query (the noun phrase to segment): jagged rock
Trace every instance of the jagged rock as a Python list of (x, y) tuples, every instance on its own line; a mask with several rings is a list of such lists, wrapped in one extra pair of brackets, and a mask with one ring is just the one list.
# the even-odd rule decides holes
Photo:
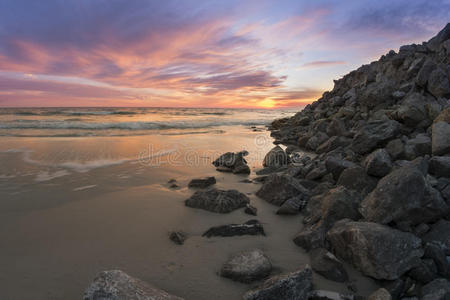
[(416, 157), (423, 156), (429, 154), (431, 154), (431, 140), (427, 135), (423, 134), (419, 134), (414, 138), (407, 141), (405, 146), (404, 155), (406, 159), (411, 160), (415, 159)]
[(229, 278), (233, 280), (245, 283), (248, 283), (265, 278), (269, 275), (272, 269), (272, 265), (266, 255), (260, 250), (256, 249), (257, 250), (252, 250), (243, 252), (235, 255), (230, 258), (222, 267), (220, 274), (223, 277)]
[(436, 266), (433, 261), (434, 260), (421, 260), (419, 264), (408, 272), (408, 276), (418, 282), (422, 284), (424, 284), (428, 283), (433, 280), (437, 277), (437, 271)]
[(333, 118), (326, 128), (326, 134), (331, 137), (336, 136), (346, 136), (348, 133), (345, 124), (342, 120), (335, 118)]
[(450, 153), (450, 124), (445, 122), (440, 122), (434, 123), (432, 129), (432, 151), (433, 155), (444, 155)]
[(439, 278), (434, 280), (421, 288), (421, 300), (447, 300), (450, 296), (450, 281), (444, 278)]
[(308, 300), (354, 300), (359, 299), (353, 295), (349, 294), (342, 294), (337, 292), (322, 290), (313, 290), (309, 295)]
[(405, 148), (404, 144), (401, 139), (395, 139), (391, 141), (386, 145), (386, 150), (392, 158), (393, 160), (401, 158), (404, 154), (405, 150)]
[(228, 152), (222, 155), (212, 162), (212, 163), (216, 168), (217, 171), (224, 172), (232, 172), (235, 174), (250, 174), (250, 169), (247, 164), (247, 161), (243, 158), (249, 154), (246, 150), (239, 152), (235, 153), (231, 152)]
[(445, 177), (450, 178), (450, 156), (433, 156), (429, 161), (429, 173), (434, 175), (438, 177)]
[(138, 279), (132, 277), (120, 270), (113, 270), (109, 271), (104, 271), (97, 275), (97, 276), (86, 290), (82, 299), (89, 300), (97, 300), (101, 299), (120, 300), (124, 299), (135, 300), (152, 300), (156, 299), (179, 300), (183, 299), (172, 295), (171, 295), (164, 291), (156, 288)]
[(307, 199), (301, 196), (299, 197), (294, 197), (287, 200), (283, 203), (281, 207), (277, 210), (276, 214), (281, 215), (289, 215), (298, 214), (307, 204)]
[(450, 82), (448, 72), (445, 68), (446, 67), (441, 65), (433, 70), (430, 75), (428, 79), (428, 89), (432, 95), (433, 94), (436, 98), (444, 97), (448, 97), (447, 98), (450, 96)]
[(356, 164), (347, 160), (341, 159), (333, 156), (329, 156), (326, 160), (325, 163), (326, 169), (332, 174), (334, 179), (337, 180), (343, 171), (348, 168), (357, 166)]
[(211, 189), (204, 191), (198, 191), (193, 194), (190, 198), (185, 201), (185, 205), (189, 207), (202, 209), (217, 213), (228, 213), (232, 211), (246, 206), (250, 201), (248, 197), (244, 194), (236, 190), (227, 190)]
[(315, 168), (313, 168), (310, 172), (309, 171), (305, 177), (305, 179), (310, 180), (318, 180), (320, 179), (327, 174), (328, 171), (327, 170), (324, 164), (320, 164)]
[(377, 184), (377, 179), (373, 177), (369, 176), (363, 168), (358, 166), (359, 167), (351, 167), (344, 170), (341, 174), (338, 180), (337, 185), (341, 185), (350, 190), (354, 190), (359, 192), (364, 196), (371, 192), (375, 188)]
[(272, 277), (267, 280), (260, 286), (247, 292), (243, 297), (244, 300), (271, 300), (275, 299), (280, 300), (307, 299), (312, 289), (312, 272), (311, 267), (307, 266), (297, 271), (282, 275)]
[(324, 227), (319, 226), (315, 226), (311, 228), (305, 228), (300, 231), (295, 237), (293, 241), (296, 245), (308, 251), (318, 248), (325, 247), (325, 241), (326, 231)]
[(427, 242), (434, 242), (438, 245), (440, 246), (447, 256), (450, 256), (450, 221), (447, 221), (442, 219), (434, 225), (433, 225), (431, 230), (426, 234), (423, 236), (423, 240)]
[(270, 203), (275, 205), (280, 206), (286, 201), (294, 197), (298, 197), (305, 201), (309, 198), (309, 194), (308, 190), (301, 185), (298, 180), (290, 176), (282, 174), (271, 174), (265, 179), (262, 187), (256, 193), (257, 196), (265, 200)]
[(391, 294), (386, 290), (387, 289), (381, 288), (377, 290), (370, 295), (369, 296), (367, 299), (368, 300), (390, 300), (392, 299)]
[(339, 282), (344, 282), (348, 281), (348, 275), (341, 261), (340, 261), (330, 252), (323, 248), (319, 248), (311, 251), (310, 254), (311, 266), (314, 271), (328, 279)]
[(378, 177), (382, 177), (386, 175), (391, 171), (392, 167), (392, 162), (390, 157), (388, 153), (385, 149), (378, 149), (373, 152), (366, 157), (365, 162), (365, 167), (367, 174)]
[(396, 119), (410, 127), (426, 127), (430, 125), (432, 120), (428, 120), (428, 112), (426, 107), (427, 101), (426, 97), (418, 93), (412, 93), (406, 97), (401, 106), (397, 109), (396, 114)]
[(329, 139), (328, 135), (322, 132), (317, 132), (317, 133), (310, 138), (309, 138), (307, 143), (306, 144), (306, 148), (312, 150), (316, 150), (318, 147)]
[(288, 156), (284, 150), (279, 146), (276, 146), (267, 153), (265, 157), (263, 162), (263, 166), (266, 167), (278, 168), (287, 165), (289, 160)]
[(247, 214), (256, 216), (257, 214), (257, 208), (249, 204), (247, 204), (245, 210), (243, 211)]
[(352, 148), (355, 152), (360, 154), (364, 154), (368, 153), (377, 147), (383, 146), (383, 144), (396, 137), (400, 130), (400, 124), (392, 119), (387, 121), (373, 121), (368, 123), (363, 126), (359, 130), (355, 135), (352, 142)]
[(210, 186), (216, 183), (216, 181), (215, 177), (211, 176), (212, 177), (207, 177), (203, 178), (193, 179), (189, 182), (188, 187), (195, 188), (205, 188)]
[(377, 187), (361, 202), (360, 212), (368, 221), (387, 224), (393, 221), (409, 221), (412, 225), (434, 220), (447, 213), (449, 208), (438, 192), (427, 183), (421, 170), (413, 165), (407, 165), (393, 171), (378, 182)]
[(399, 231), (391, 228), (387, 226), (369, 222), (355, 222), (347, 220), (341, 220), (334, 225), (332, 229), (328, 232), (327, 237), (335, 254), (342, 259), (352, 264), (366, 275), (378, 279), (395, 280), (408, 271), (416, 266), (420, 263), (420, 258), (424, 253), (421, 247), (421, 240), (412, 234)]
[(340, 147), (344, 147), (350, 144), (351, 143), (351, 139), (345, 137), (339, 136), (333, 136), (323, 143), (316, 149), (316, 153), (326, 153), (336, 149)]
[(174, 242), (176, 244), (180, 245), (184, 244), (184, 240), (185, 241), (187, 237), (185, 233), (180, 231), (172, 231), (174, 232), (170, 232), (169, 236), (170, 240)]
[(426, 87), (430, 75), (436, 67), (436, 63), (434, 63), (431, 59), (427, 59), (422, 67), (419, 72), (416, 78), (416, 84), (423, 88)]
[(205, 232), (202, 236), (210, 237), (217, 236), (226, 237), (246, 235), (265, 235), (265, 233), (262, 225), (259, 221), (255, 220), (250, 220), (243, 224), (234, 224), (224, 225), (212, 227)]
[(432, 242), (430, 243), (426, 243), (424, 250), (425, 251), (424, 256), (425, 258), (429, 258), (433, 260), (437, 268), (438, 273), (442, 276), (450, 276), (450, 264), (447, 260), (444, 250), (440, 247), (438, 243)]

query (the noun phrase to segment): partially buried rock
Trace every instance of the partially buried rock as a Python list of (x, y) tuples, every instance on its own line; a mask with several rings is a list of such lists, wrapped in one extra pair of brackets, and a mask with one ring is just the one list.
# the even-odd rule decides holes
[(169, 236), (170, 240), (174, 242), (175, 244), (182, 245), (186, 239), (187, 238), (185, 233), (180, 231), (172, 231), (174, 232), (170, 232)]
[(112, 270), (110, 271), (103, 271), (95, 278), (84, 294), (83, 299), (86, 300), (97, 300), (101, 299), (116, 300), (120, 300), (124, 299), (131, 300), (153, 300), (157, 299), (174, 300), (183, 300), (181, 298), (171, 295), (164, 291), (156, 288), (138, 279), (132, 277), (120, 270)]
[(288, 156), (286, 153), (280, 146), (276, 146), (267, 153), (264, 159), (263, 164), (264, 167), (280, 167), (288, 164)]
[(257, 214), (257, 208), (249, 204), (247, 204), (245, 210), (243, 211), (247, 214), (256, 216)]
[(229, 237), (233, 236), (252, 235), (265, 235), (265, 233), (262, 224), (257, 220), (250, 220), (243, 224), (234, 224), (224, 225), (212, 227), (201, 236), (210, 237), (216, 236)]
[(271, 300), (275, 299), (280, 300), (307, 299), (312, 289), (312, 272), (311, 267), (307, 266), (297, 271), (287, 274), (272, 277), (267, 280), (260, 286), (244, 294), (243, 299), (246, 300)]
[(348, 275), (341, 261), (336, 258), (332, 253), (323, 248), (319, 248), (311, 251), (310, 256), (311, 261), (311, 265), (314, 271), (328, 279), (339, 282), (344, 282), (348, 281)]
[(198, 208), (206, 210), (217, 213), (228, 213), (232, 211), (246, 206), (249, 202), (249, 198), (244, 194), (236, 190), (227, 190), (212, 189), (204, 191), (198, 191), (193, 194), (190, 198), (185, 201), (185, 205), (189, 207)]
[(335, 254), (340, 258), (348, 262), (368, 276), (378, 279), (395, 280), (411, 269), (419, 265), (420, 259), (424, 252), (421, 246), (421, 240), (412, 234), (399, 231), (383, 225), (369, 222), (354, 222), (347, 220), (341, 220), (335, 224), (333, 228), (328, 232), (327, 237)]
[(243, 252), (233, 256), (224, 264), (219, 274), (223, 277), (229, 278), (233, 280), (245, 283), (248, 283), (265, 278), (271, 273), (272, 266), (269, 260), (265, 254), (261, 250), (257, 249)]
[(188, 187), (193, 188), (205, 188), (210, 186), (216, 183), (216, 181), (215, 177), (211, 176), (212, 177), (207, 177), (203, 178), (193, 179), (189, 182)]
[(280, 206), (286, 201), (294, 197), (302, 197), (300, 198), (306, 201), (309, 197), (309, 191), (301, 185), (298, 180), (290, 176), (278, 173), (269, 175), (265, 180), (262, 187), (256, 193), (257, 196), (265, 200), (270, 203), (275, 205)]

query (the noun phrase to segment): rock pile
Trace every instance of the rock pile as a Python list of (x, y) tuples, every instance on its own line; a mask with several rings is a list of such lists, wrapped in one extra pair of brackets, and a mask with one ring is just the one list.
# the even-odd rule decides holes
[(293, 241), (312, 253), (313, 268), (323, 275), (340, 279), (345, 272), (339, 260), (349, 263), (366, 275), (379, 280), (394, 299), (405, 297), (433, 298), (433, 289), (444, 295), (448, 289), (450, 243), (450, 23), (443, 30), (427, 42), (399, 47), (399, 52), (391, 51), (380, 59), (351, 72), (335, 82), (334, 88), (293, 117), (276, 120), (269, 126), (276, 144), (284, 144), (290, 149), (301, 148), (302, 152), (289, 151), (285, 159), (278, 146), (270, 152), (283, 164), (275, 164), (268, 157), (264, 165), (278, 168), (265, 178), (258, 196), (278, 207), (296, 198), (308, 205), (303, 209), (305, 226)]

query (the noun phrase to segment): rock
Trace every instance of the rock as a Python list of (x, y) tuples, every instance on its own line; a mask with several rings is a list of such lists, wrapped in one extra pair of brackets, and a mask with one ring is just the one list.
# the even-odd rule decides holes
[(416, 84), (421, 87), (426, 87), (430, 75), (436, 67), (436, 65), (431, 59), (427, 59), (422, 67), (419, 72), (416, 78)]
[(279, 146), (276, 146), (267, 153), (264, 159), (263, 164), (264, 167), (271, 167), (276, 168), (284, 166), (288, 164), (288, 160), (289, 160), (288, 156), (284, 150)]
[(422, 284), (424, 284), (428, 283), (433, 280), (437, 277), (436, 272), (437, 274), (436, 266), (435, 266), (433, 261), (431, 259), (431, 265), (425, 262), (425, 260), (421, 260), (419, 265), (413, 268), (408, 272), (408, 276), (418, 282)]
[(269, 275), (272, 269), (272, 265), (266, 255), (260, 250), (256, 249), (257, 250), (252, 250), (243, 252), (233, 256), (223, 265), (220, 274), (223, 277), (229, 278), (233, 280), (245, 283), (248, 283), (265, 278)]
[(374, 149), (374, 148), (382, 146), (390, 140), (396, 137), (400, 131), (400, 124), (392, 119), (387, 121), (375, 121), (369, 122), (362, 127), (355, 135), (352, 142), (352, 148), (355, 152), (360, 154), (364, 154), (368, 153)]
[(193, 188), (205, 188), (210, 186), (216, 183), (216, 181), (215, 177), (211, 176), (212, 177), (207, 177), (203, 178), (193, 179), (189, 182), (188, 187)]
[(217, 213), (228, 213), (232, 211), (246, 206), (249, 202), (249, 198), (244, 194), (236, 190), (227, 190), (211, 189), (204, 191), (198, 191), (193, 194), (190, 198), (185, 201), (185, 205), (189, 207), (202, 209)]
[(445, 97), (450, 97), (450, 83), (449, 76), (447, 72), (443, 66), (440, 66), (433, 70), (430, 75), (428, 79), (428, 89), (432, 95), (433, 94), (436, 98)]
[(260, 286), (247, 292), (243, 297), (244, 300), (271, 300), (275, 299), (280, 300), (292, 300), (296, 299), (299, 300), (308, 298), (308, 296), (312, 289), (312, 272), (311, 267), (307, 266), (297, 271), (283, 275), (281, 275), (272, 277), (267, 280)]
[(378, 183), (376, 188), (362, 201), (360, 209), (361, 214), (369, 221), (385, 224), (392, 222), (408, 221), (413, 225), (434, 220), (445, 214), (449, 208), (440, 196), (437, 191), (427, 184), (422, 171), (417, 167), (408, 165), (395, 170), (388, 175), (382, 178)]
[(418, 134), (415, 138), (411, 139), (406, 142), (404, 155), (406, 159), (411, 160), (415, 159), (415, 158), (420, 156), (424, 156), (428, 154), (431, 154), (431, 140), (427, 135), (423, 134)]
[(383, 177), (390, 172), (392, 168), (392, 164), (391, 159), (388, 153), (385, 149), (378, 149), (368, 155), (364, 162), (366, 171), (368, 175), (379, 177)]
[(434, 280), (421, 288), (421, 300), (445, 300), (449, 299), (450, 295), (450, 283), (447, 279), (443, 278), (439, 278)]
[(328, 135), (322, 132), (318, 132), (310, 138), (306, 144), (306, 148), (314, 151), (315, 150), (322, 144), (328, 140), (329, 139)]
[(358, 167), (351, 167), (344, 170), (341, 174), (338, 180), (337, 185), (343, 186), (350, 190), (354, 190), (360, 192), (364, 196), (371, 192), (375, 188), (377, 184), (377, 179), (373, 177), (367, 175), (366, 171), (362, 167), (356, 166)]
[(355, 222), (347, 220), (343, 220), (336, 223), (328, 233), (327, 236), (333, 250), (338, 257), (352, 264), (356, 268), (368, 276), (378, 279), (395, 280), (420, 263), (420, 258), (424, 253), (421, 247), (421, 240), (412, 234), (399, 231), (384, 225), (368, 222)]
[(323, 248), (319, 248), (311, 251), (310, 254), (311, 265), (313, 270), (319, 274), (330, 280), (340, 282), (344, 282), (348, 281), (348, 275), (341, 261), (340, 261), (330, 252)]
[(434, 175), (438, 177), (445, 177), (450, 178), (450, 156), (433, 156), (429, 161), (429, 173)]
[(201, 236), (211, 237), (215, 236), (228, 237), (234, 236), (251, 235), (265, 235), (265, 233), (262, 225), (259, 221), (255, 220), (250, 220), (243, 224), (234, 224), (224, 225), (212, 227)]
[(444, 155), (450, 153), (450, 124), (445, 122), (438, 122), (433, 124), (432, 129), (432, 154), (437, 156), (440, 155)]
[(316, 149), (316, 153), (327, 153), (336, 149), (340, 147), (344, 147), (350, 144), (352, 139), (340, 136), (333, 136), (323, 143)]
[(390, 300), (392, 299), (391, 294), (386, 290), (387, 289), (381, 288), (377, 290), (370, 295), (369, 296), (367, 299), (368, 300)]
[(447, 221), (442, 219), (434, 225), (433, 225), (431, 230), (426, 234), (423, 236), (423, 240), (427, 242), (434, 242), (438, 245), (440, 246), (447, 256), (450, 256), (450, 221)]
[(257, 208), (249, 204), (247, 204), (245, 210), (243, 211), (247, 214), (256, 216), (257, 214)]
[(434, 120), (433, 122), (435, 123), (439, 122), (443, 122), (450, 123), (450, 107), (446, 107), (448, 108), (443, 109), (439, 114)]
[(280, 206), (286, 201), (291, 198), (296, 197), (300, 198), (305, 201), (309, 198), (309, 194), (308, 190), (301, 185), (298, 180), (290, 176), (282, 174), (271, 174), (265, 179), (263, 184), (261, 188), (256, 192), (256, 195), (270, 203), (275, 205)]
[(300, 231), (295, 237), (293, 241), (296, 245), (308, 251), (318, 248), (325, 247), (325, 241), (326, 231), (324, 227), (319, 226), (315, 226), (311, 228), (305, 228)]
[(393, 160), (401, 158), (404, 154), (405, 150), (405, 147), (401, 139), (395, 139), (391, 141), (386, 145), (386, 150), (392, 158)]
[(281, 215), (290, 215), (297, 214), (307, 205), (307, 201), (308, 200), (303, 197), (294, 197), (285, 201), (282, 205), (277, 211), (276, 214)]
[(233, 172), (233, 169), (229, 167), (223, 166), (218, 166), (216, 169), (217, 171), (222, 172)]
[(307, 180), (318, 180), (320, 179), (327, 174), (327, 170), (325, 166), (326, 165), (320, 164), (318, 167), (314, 168), (309, 172), (307, 174), (305, 177)]
[[(396, 114), (396, 119), (410, 127), (417, 127), (420, 123), (428, 118), (428, 113), (425, 105), (426, 105), (427, 101), (426, 97), (418, 93), (411, 93), (406, 97), (401, 106), (397, 109)], [(429, 123), (425, 122), (421, 125), (430, 125), (431, 121), (427, 122)], [(419, 127), (425, 127), (421, 126)]]
[(426, 243), (425, 247), (424, 248), (425, 253), (424, 254), (424, 258), (428, 258), (433, 260), (436, 266), (438, 274), (444, 277), (449, 276), (450, 276), (450, 265), (448, 261), (447, 260), (444, 250), (440, 247), (438, 243), (432, 242), (430, 243)]
[(251, 172), (250, 167), (245, 163), (241, 162), (241, 163), (236, 164), (232, 170), (233, 174), (250, 174)]
[(326, 159), (325, 163), (326, 169), (332, 174), (334, 179), (337, 180), (343, 171), (348, 168), (358, 166), (354, 163), (346, 160), (341, 159), (331, 156), (330, 156)]
[(158, 299), (177, 300), (175, 299), (183, 300), (181, 298), (171, 295), (164, 291), (156, 288), (138, 279), (132, 277), (120, 270), (113, 270), (109, 271), (104, 271), (97, 275), (97, 276), (86, 290), (82, 299), (89, 300), (97, 300), (102, 299), (119, 300), (123, 299), (136, 300), (149, 300)]
[(353, 296), (355, 295), (347, 294), (343, 294), (336, 292), (332, 291), (320, 290), (313, 290), (309, 295), (308, 300), (355, 300), (360, 298)]
[(229, 152), (225, 153), (211, 163), (215, 166), (217, 171), (224, 172), (232, 172), (235, 174), (250, 174), (250, 169), (247, 164), (247, 161), (243, 158), (249, 154), (246, 150), (237, 153)]
[(184, 240), (185, 241), (187, 237), (185, 233), (180, 231), (172, 231), (174, 232), (170, 232), (169, 236), (170, 240), (174, 242), (176, 244), (180, 245), (184, 244)]

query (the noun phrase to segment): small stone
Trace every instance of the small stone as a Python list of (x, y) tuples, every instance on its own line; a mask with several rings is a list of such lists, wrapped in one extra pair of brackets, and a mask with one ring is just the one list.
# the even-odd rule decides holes
[(257, 214), (257, 208), (249, 204), (248, 203), (244, 211), (247, 214), (256, 216)]
[(169, 234), (169, 236), (170, 240), (174, 242), (176, 244), (180, 245), (184, 244), (184, 240), (185, 241), (187, 237), (185, 233), (180, 231), (174, 231)]

